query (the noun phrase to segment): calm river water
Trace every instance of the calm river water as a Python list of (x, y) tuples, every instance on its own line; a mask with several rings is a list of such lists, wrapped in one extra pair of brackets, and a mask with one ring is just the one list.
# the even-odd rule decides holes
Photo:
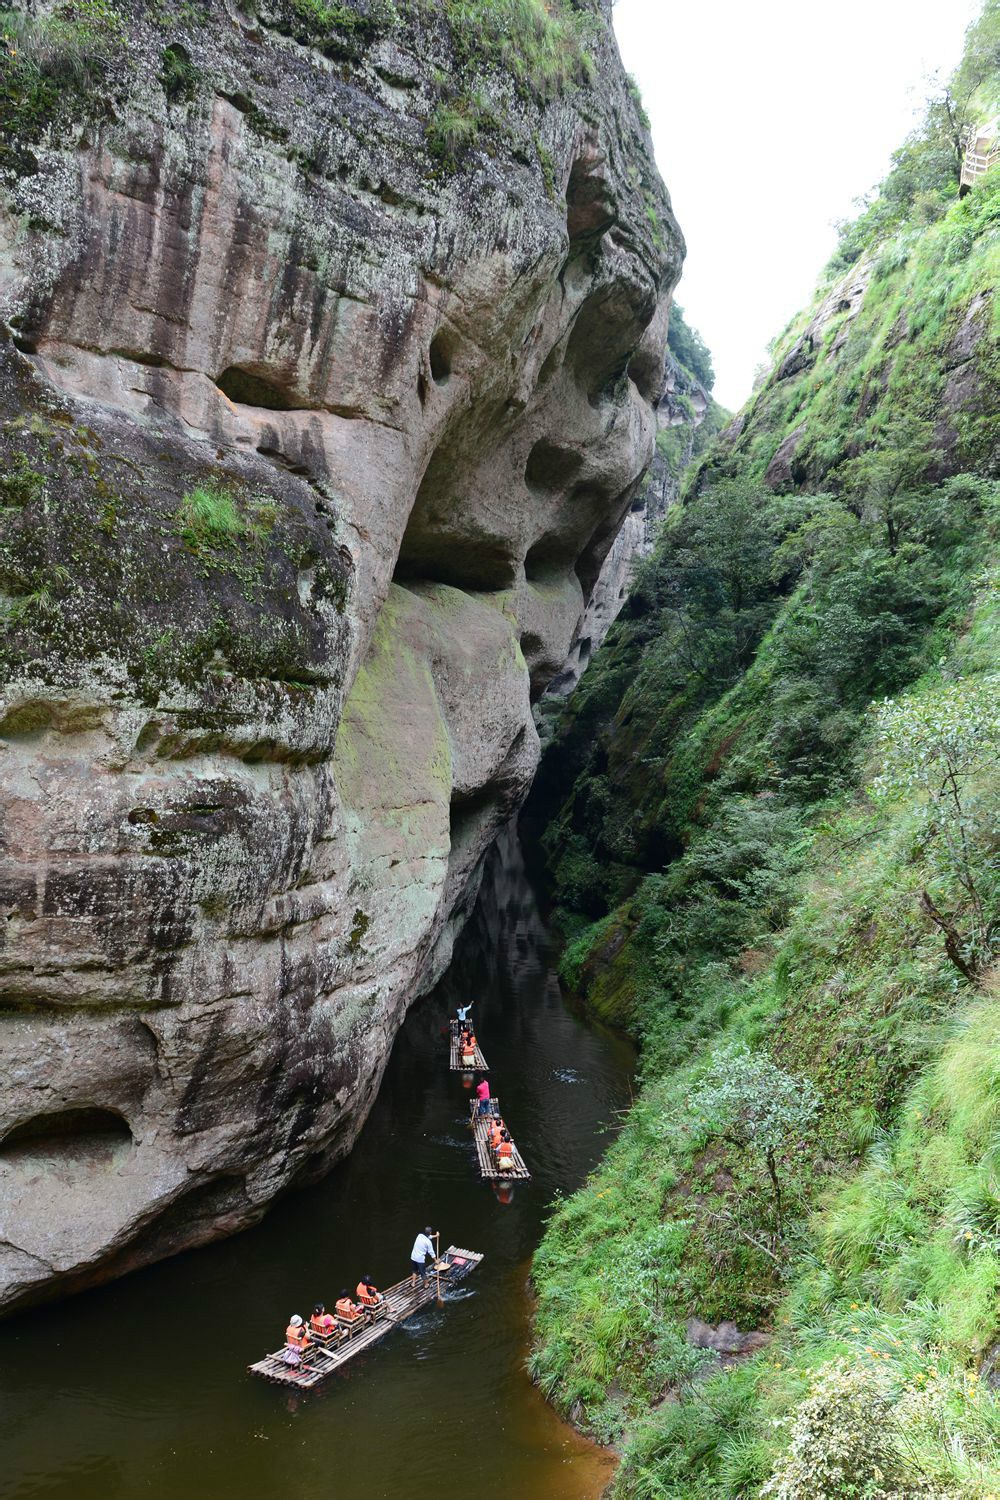
[[(255, 1230), (0, 1326), (0, 1494), (20, 1500), (263, 1500), (263, 1496), (321, 1500), (595, 1500), (611, 1476), (609, 1459), (560, 1423), (525, 1375), (530, 1309), (525, 1283), (552, 1195), (576, 1187), (608, 1143), (602, 1129), (626, 1102), (634, 1058), (629, 1044), (574, 1017), (560, 998), (549, 943), (512, 837), (493, 858), (482, 896), (443, 984), (414, 1006), (394, 1046), (378, 1099), (353, 1154), (318, 1185), (284, 1199)], [(245, 1365), (281, 1344), (287, 1319), (369, 1272), (383, 1285), (404, 1276), (414, 1233), (428, 1221), (441, 1230), (442, 1240), (484, 1251), (484, 1264), (445, 1301), (420, 1315), (311, 1393), (288, 1393), (247, 1376)], [(505, 1205), (478, 1179), (461, 1076), (449, 1073), (442, 1027), (460, 995), (474, 998), (477, 1030), (508, 1120), (534, 1175)]]

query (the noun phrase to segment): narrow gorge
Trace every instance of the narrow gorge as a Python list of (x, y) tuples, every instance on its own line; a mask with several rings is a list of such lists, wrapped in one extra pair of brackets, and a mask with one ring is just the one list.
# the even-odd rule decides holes
[[(247, 1500), (281, 1486), (346, 1500), (998, 1500), (1000, 1489), (1000, 0), (879, 0), (855, 39), (850, 15), (724, 0), (709, 13), (616, 0), (18, 0), (0, 14), (0, 1422), (3, 1500)], [(836, 225), (835, 154), (857, 192), (894, 107), (879, 180)], [(899, 102), (917, 46), (948, 48), (917, 112)], [(720, 97), (737, 150), (710, 156), (703, 113)], [(812, 285), (751, 375), (761, 309), (778, 324)], [(801, 260), (824, 191), (827, 264)], [(816, 87), (808, 132), (790, 124), (803, 75)], [(654, 137), (693, 249), (688, 251), (654, 155)], [(891, 33), (872, 102), (868, 56)]]

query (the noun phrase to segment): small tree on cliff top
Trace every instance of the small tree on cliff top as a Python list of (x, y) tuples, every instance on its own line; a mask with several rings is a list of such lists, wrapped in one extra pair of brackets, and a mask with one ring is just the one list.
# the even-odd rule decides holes
[(819, 1108), (819, 1096), (809, 1080), (797, 1078), (782, 1070), (764, 1051), (752, 1052), (740, 1044), (714, 1050), (709, 1071), (689, 1101), (692, 1108), (711, 1122), (722, 1137), (763, 1160), (770, 1180), (778, 1235), (784, 1235), (782, 1195), (777, 1168), (777, 1156), (793, 1136), (808, 1131)]

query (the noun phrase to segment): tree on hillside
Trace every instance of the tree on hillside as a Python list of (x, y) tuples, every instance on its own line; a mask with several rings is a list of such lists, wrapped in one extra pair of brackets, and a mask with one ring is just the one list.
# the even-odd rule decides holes
[(922, 489), (932, 465), (941, 455), (933, 445), (933, 426), (930, 422), (905, 412), (888, 420), (881, 436), (865, 452), (843, 464), (835, 475), (842, 486), (845, 501), (858, 518), (883, 527), (888, 550), (894, 557), (904, 539), (918, 522), (922, 508)]
[(772, 579), (772, 559), (781, 527), (782, 504), (758, 482), (743, 476), (723, 479), (685, 504), (665, 536), (657, 567), (657, 583), (667, 613), (673, 617), (676, 656), (685, 670), (710, 685), (730, 681), (746, 668), (773, 613), (777, 591)]
[(706, 391), (711, 391), (716, 380), (709, 349), (698, 331), (688, 325), (681, 307), (675, 302), (670, 309), (668, 332), (668, 346), (675, 359), (697, 378)]
[(810, 1130), (819, 1108), (819, 1096), (808, 1079), (794, 1077), (782, 1069), (763, 1051), (752, 1052), (742, 1045), (733, 1045), (713, 1051), (710, 1070), (689, 1100), (690, 1109), (714, 1123), (720, 1136), (764, 1161), (768, 1174), (778, 1236), (784, 1235), (782, 1193), (778, 1173), (778, 1156), (794, 1136)]
[(924, 844), (945, 889), (957, 887), (961, 897), (946, 914), (928, 890), (922, 890), (921, 903), (926, 914), (944, 934), (947, 957), (965, 978), (973, 980), (992, 958), (997, 932), (997, 768), (1000, 764), (1000, 677), (945, 683), (932, 690), (883, 701), (876, 709), (876, 749), (882, 767), (872, 786), (876, 796), (890, 798), (918, 796), (924, 799)]
[(893, 155), (891, 170), (880, 186), (859, 202), (862, 211), (856, 219), (838, 223), (839, 245), (826, 269), (829, 275), (838, 275), (858, 260), (864, 250), (915, 215), (932, 220), (944, 212), (957, 191), (963, 158), (970, 134), (1000, 107), (1000, 0), (986, 0), (982, 13), (968, 31), (962, 61), (948, 79), (932, 79), (922, 121)]

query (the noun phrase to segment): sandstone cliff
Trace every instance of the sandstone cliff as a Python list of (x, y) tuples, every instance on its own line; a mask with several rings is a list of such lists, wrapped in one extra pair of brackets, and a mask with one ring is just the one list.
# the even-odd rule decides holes
[[(638, 563), (652, 553), (659, 529), (670, 507), (680, 499), (682, 476), (700, 444), (702, 424), (708, 422), (707, 434), (714, 435), (726, 415), (696, 376), (667, 351), (662, 394), (656, 406), (657, 431), (653, 458), (644, 480), (608, 552), (573, 637), (563, 669), (551, 680), (546, 694), (553, 700), (570, 694), (624, 606)], [(538, 716), (543, 746), (557, 705), (551, 703), (544, 717)]]
[(512, 4), (135, 3), (35, 6), (3, 58), (0, 237), (0, 509), (2, 852), (0, 1001), (0, 1306), (72, 1290), (253, 1222), (282, 1188), (328, 1167), (355, 1139), (406, 1005), (438, 976), (473, 894), (483, 852), (530, 784), (538, 752), (529, 704), (562, 665), (587, 598), (652, 452), (668, 299), (683, 248), (601, 6), (523, 7), (535, 23), (523, 46), (502, 24)]

